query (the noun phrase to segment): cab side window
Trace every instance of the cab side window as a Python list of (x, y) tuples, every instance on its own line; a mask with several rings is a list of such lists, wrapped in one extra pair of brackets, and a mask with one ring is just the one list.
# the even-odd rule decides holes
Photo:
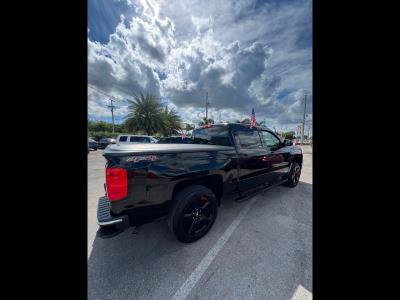
[(264, 145), (271, 149), (271, 150), (275, 150), (279, 147), (280, 143), (279, 139), (276, 137), (271, 133), (267, 131), (261, 131), (263, 141)]
[(239, 148), (250, 149), (255, 149), (262, 148), (262, 146), (259, 134), (257, 130), (255, 129), (249, 129), (243, 128), (245, 129), (241, 129), (234, 132), (234, 135), (236, 143)]

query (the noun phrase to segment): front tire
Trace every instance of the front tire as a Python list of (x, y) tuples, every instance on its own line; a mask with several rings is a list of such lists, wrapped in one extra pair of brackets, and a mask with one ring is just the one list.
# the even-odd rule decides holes
[(298, 184), (301, 173), (301, 167), (297, 162), (293, 162), (290, 170), (288, 176), (288, 181), (287, 181), (283, 184), (289, 187), (294, 187)]
[(173, 204), (168, 219), (168, 224), (171, 231), (179, 241), (186, 243), (191, 243), (203, 237), (211, 228), (217, 216), (218, 208), (218, 201), (213, 192), (209, 189), (200, 185), (192, 185), (185, 188), (176, 195), (173, 200)]

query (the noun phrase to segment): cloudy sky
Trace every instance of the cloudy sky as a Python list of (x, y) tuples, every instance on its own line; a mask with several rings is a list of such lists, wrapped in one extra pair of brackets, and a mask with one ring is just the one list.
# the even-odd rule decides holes
[(122, 122), (127, 112), (127, 99), (132, 99), (133, 93), (150, 92), (160, 98), (162, 103), (177, 110), (185, 122), (196, 123), (205, 115), (205, 93), (209, 94), (210, 107), (209, 114), (214, 120), (231, 121), (250, 117), (253, 107), (258, 121), (265, 120), (267, 125), (278, 130), (291, 130), (301, 123), (303, 107), (303, 92), (307, 91), (307, 120), (310, 125), (312, 118), (312, 2), (308, 0), (243, 0), (231, 1), (221, 0), (88, 0), (88, 95), (89, 119), (111, 121), (111, 112), (107, 107), (110, 103), (108, 94), (119, 100), (114, 103), (118, 108), (115, 112), (117, 124)]

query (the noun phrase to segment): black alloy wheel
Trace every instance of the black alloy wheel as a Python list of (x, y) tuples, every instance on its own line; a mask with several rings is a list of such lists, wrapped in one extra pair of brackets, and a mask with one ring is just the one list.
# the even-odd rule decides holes
[(183, 223), (184, 229), (188, 235), (195, 236), (202, 233), (202, 232), (207, 230), (211, 224), (213, 219), (213, 212), (211, 208), (210, 200), (204, 194), (196, 201), (192, 202), (185, 208), (183, 216)]
[(191, 185), (186, 188), (177, 194), (174, 198), (172, 209), (171, 209), (168, 222), (171, 230), (178, 240), (187, 243), (196, 241), (205, 235), (211, 228), (217, 216), (218, 202), (213, 192), (209, 189), (203, 186), (197, 185)]
[(288, 177), (288, 181), (286, 182), (285, 183), (286, 186), (293, 187), (297, 186), (297, 185), (299, 182), (300, 177), (301, 173), (301, 167), (297, 162), (293, 162)]

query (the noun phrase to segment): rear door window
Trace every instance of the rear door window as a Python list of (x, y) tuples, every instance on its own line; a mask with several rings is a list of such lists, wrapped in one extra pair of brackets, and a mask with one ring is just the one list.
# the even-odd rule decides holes
[(119, 138), (119, 142), (126, 142), (127, 140), (127, 136), (122, 136)]

